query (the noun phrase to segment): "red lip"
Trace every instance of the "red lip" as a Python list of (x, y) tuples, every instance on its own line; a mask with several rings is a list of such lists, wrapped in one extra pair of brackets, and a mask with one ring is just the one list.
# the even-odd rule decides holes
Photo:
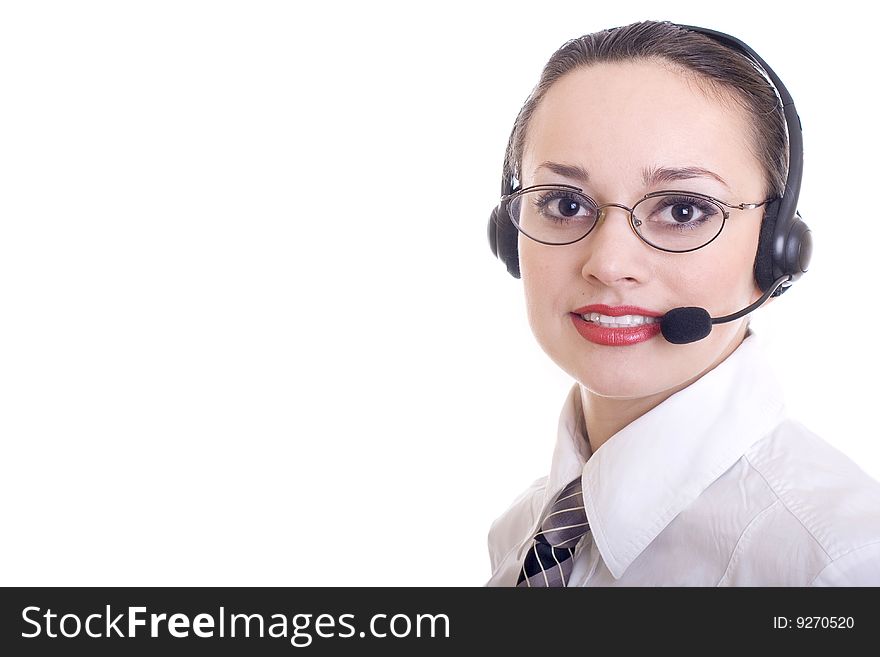
[(664, 313), (648, 310), (640, 307), (627, 305), (628, 306), (610, 306), (603, 304), (594, 304), (579, 308), (572, 312), (581, 315), (596, 312), (608, 316), (612, 316), (616, 317), (633, 314), (654, 317), (661, 317)]
[(597, 324), (583, 320), (581, 315), (595, 312), (603, 315), (617, 317), (625, 315), (641, 315), (660, 318), (662, 313), (635, 306), (610, 306), (603, 304), (592, 304), (575, 310), (570, 314), (575, 328), (582, 337), (593, 343), (608, 346), (626, 346), (636, 344), (651, 339), (659, 334), (661, 328), (659, 322), (630, 327), (613, 328), (603, 327)]

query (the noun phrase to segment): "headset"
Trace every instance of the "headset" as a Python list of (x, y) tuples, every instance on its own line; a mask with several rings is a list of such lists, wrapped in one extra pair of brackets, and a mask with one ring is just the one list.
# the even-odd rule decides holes
[[(764, 294), (756, 303), (740, 312), (719, 319), (709, 318), (704, 309), (686, 308), (673, 309), (667, 313), (671, 320), (673, 311), (703, 311), (705, 316), (683, 315), (668, 323), (670, 331), (664, 327), (664, 337), (671, 342), (680, 343), (692, 342), (708, 335), (712, 323), (719, 323), (741, 317), (763, 303), (770, 296), (779, 296), (807, 271), (812, 252), (812, 232), (801, 219), (797, 206), (803, 171), (802, 126), (791, 96), (775, 72), (748, 46), (738, 39), (724, 33), (700, 27), (670, 23), (678, 27), (703, 34), (746, 55), (762, 69), (771, 80), (782, 102), (789, 140), (789, 167), (783, 195), (766, 206), (754, 263), (755, 280)], [(507, 211), (507, 204), (502, 201), (492, 210), (488, 224), (488, 236), (492, 252), (505, 264), (508, 272), (515, 278), (520, 278), (518, 247), (518, 232)], [(513, 172), (508, 170), (505, 162), (502, 180), (501, 195), (506, 196), (520, 188), (519, 182), (513, 180)], [(514, 139), (512, 131), (509, 143)]]

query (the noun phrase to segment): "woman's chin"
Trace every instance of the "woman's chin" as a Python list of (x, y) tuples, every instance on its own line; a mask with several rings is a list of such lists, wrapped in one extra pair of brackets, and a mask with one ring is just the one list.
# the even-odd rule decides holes
[(609, 398), (632, 399), (648, 397), (683, 383), (688, 377), (686, 373), (677, 373), (673, 371), (668, 360), (655, 363), (644, 355), (640, 358), (613, 358), (604, 357), (573, 359), (555, 359), (557, 364), (588, 391), (598, 396)]

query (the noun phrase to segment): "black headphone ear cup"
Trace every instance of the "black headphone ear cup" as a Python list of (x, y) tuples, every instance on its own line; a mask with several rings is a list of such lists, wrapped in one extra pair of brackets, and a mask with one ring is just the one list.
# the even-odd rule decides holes
[(509, 273), (515, 278), (519, 279), (521, 276), (519, 265), (518, 246), (518, 230), (510, 219), (508, 214), (505, 208), (500, 208), (496, 215), (496, 221), (497, 231), (496, 236), (499, 252), (499, 256), (506, 266)]
[(494, 256), (499, 257), (497, 243), (497, 223), (498, 209), (497, 205), (491, 212), (487, 229), (487, 233), (492, 253)]
[(792, 281), (796, 280), (808, 270), (812, 254), (812, 234), (809, 228), (802, 220), (798, 212), (786, 237), (785, 252), (787, 271), (792, 274)]
[(520, 279), (518, 251), (518, 232), (507, 214), (506, 209), (499, 205), (491, 211), (488, 227), (488, 237), (493, 254), (504, 263), (509, 273), (515, 278)]
[[(780, 202), (777, 198), (767, 205), (761, 225), (759, 240), (754, 265), (755, 280), (762, 292), (766, 292), (772, 285), (775, 279), (773, 275), (773, 238), (775, 231)], [(782, 294), (787, 288), (779, 287), (774, 295)]]
[(776, 237), (780, 200), (776, 199), (767, 206), (761, 229), (754, 270), (756, 280), (762, 292), (766, 292), (780, 276), (791, 275), (791, 281), (777, 289), (772, 296), (781, 296), (808, 268), (812, 253), (812, 235), (810, 230), (797, 213), (792, 218), (787, 229), (779, 227), (786, 232), (779, 242), (779, 250), (775, 248), (777, 241)]

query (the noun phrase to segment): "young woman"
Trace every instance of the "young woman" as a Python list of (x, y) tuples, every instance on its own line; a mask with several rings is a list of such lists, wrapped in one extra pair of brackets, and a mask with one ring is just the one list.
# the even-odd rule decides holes
[(567, 42), (552, 56), (516, 121), (506, 153), (502, 199), (488, 225), (493, 250), (523, 282), (530, 326), (543, 351), (575, 380), (562, 412), (550, 472), (529, 487), (491, 527), (489, 538), (493, 586), (730, 586), (880, 585), (880, 485), (840, 452), (785, 414), (782, 391), (742, 310), (771, 301), (806, 270), (811, 246), (809, 230), (794, 212), (800, 183), (800, 124), (785, 88), (771, 83), (740, 42), (720, 33), (663, 22), (648, 21), (587, 35)]

